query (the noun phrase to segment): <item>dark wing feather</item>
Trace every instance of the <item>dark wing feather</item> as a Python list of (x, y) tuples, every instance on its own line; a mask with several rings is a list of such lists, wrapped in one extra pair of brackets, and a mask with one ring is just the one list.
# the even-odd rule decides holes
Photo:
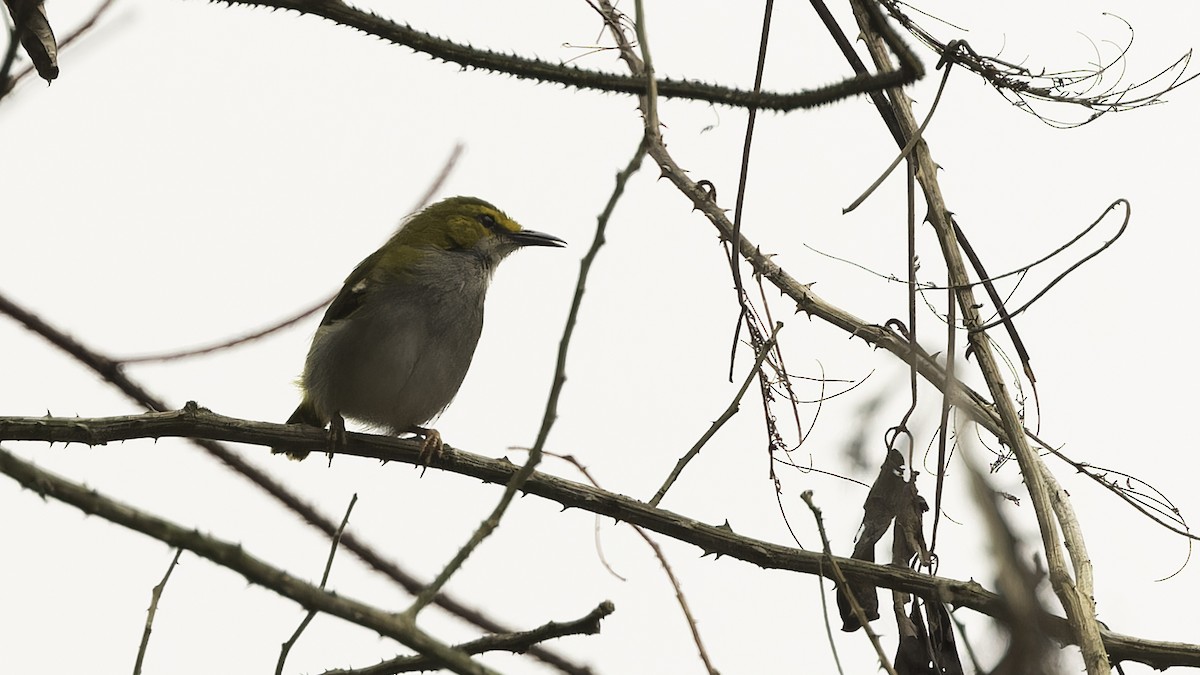
[(379, 250), (362, 261), (347, 278), (342, 288), (327, 309), (321, 321), (320, 326), (329, 325), (346, 318), (355, 312), (361, 305), (366, 293), (369, 273), (375, 266), (383, 251)]

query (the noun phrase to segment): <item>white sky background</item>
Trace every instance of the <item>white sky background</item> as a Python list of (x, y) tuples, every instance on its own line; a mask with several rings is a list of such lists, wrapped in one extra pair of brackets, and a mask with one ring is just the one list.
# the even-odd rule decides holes
[[(572, 246), (521, 252), (500, 268), (491, 292), (485, 333), (461, 394), (436, 425), (451, 445), (491, 457), (534, 441), (578, 267), (614, 178), (637, 145), (640, 122), (633, 97), (583, 92), (460, 69), (313, 17), (205, 3), (120, 0), (92, 36), (61, 55), (62, 76), (50, 87), (30, 82), (0, 105), (0, 291), (105, 354), (121, 356), (199, 345), (263, 326), (331, 294), (354, 265), (383, 241), (427, 187), (456, 142), (467, 148), (440, 196), (469, 193), (492, 201), (530, 228), (557, 234)], [(989, 87), (959, 70), (928, 133), (949, 205), (994, 274), (1029, 262), (1073, 236), (1119, 196), (1133, 202), (1133, 221), (1121, 242), (1073, 275), (1018, 320), (1039, 379), (1042, 436), (1081, 460), (1135, 474), (1165, 492), (1193, 523), (1200, 513), (1190, 418), (1196, 401), (1195, 228), (1196, 84), (1171, 94), (1168, 104), (1104, 118), (1079, 130), (1057, 131), (1012, 108)], [(607, 489), (646, 500), (736, 391), (725, 379), (736, 305), (713, 228), (648, 164), (628, 186), (589, 284), (550, 451), (575, 454)], [(865, 97), (813, 111), (760, 115), (744, 222), (745, 234), (829, 300), (876, 324), (904, 315), (904, 287), (811, 252), (805, 244), (888, 274), (904, 275), (903, 182), (898, 174), (853, 215), (840, 213), (888, 164), (896, 147)], [(532, 497), (517, 501), (499, 530), (452, 581), (448, 590), (518, 629), (579, 617), (606, 598), (618, 607), (597, 636), (567, 638), (549, 646), (605, 673), (701, 672), (666, 576), (627, 527), (599, 521), (603, 553), (625, 582), (604, 570), (594, 545), (595, 517)], [(0, 658), (6, 672), (127, 672), (133, 664), (150, 594), (174, 553), (163, 545), (2, 481), (0, 487)], [(231, 542), (301, 576), (318, 580), (329, 547), (324, 538), (183, 440), (95, 448), (7, 442), (4, 447), (116, 498)], [(357, 492), (351, 529), (421, 577), (432, 578), (494, 504), (502, 489), (459, 476), (353, 459), (293, 463), (246, 446), (240, 452), (337, 519)], [(726, 673), (831, 672), (814, 578), (770, 571), (665, 541), (716, 665)], [(1115, 12), (1137, 30), (1125, 81), (1144, 80), (1194, 46), (1200, 8), (1075, 2), (972, 8), (920, 5), (971, 32), (923, 21), (938, 37), (967, 37), (978, 51), (1049, 68), (1087, 67), (1095, 41), (1108, 58), (1129, 38)], [(1114, 630), (1152, 639), (1200, 641), (1185, 600), (1200, 595), (1200, 569), (1185, 565), (1189, 547), (1054, 460), (1050, 464), (1075, 499), (1095, 565), (1100, 618)], [(159, 606), (145, 672), (269, 672), (302, 610), (187, 552)], [(776, 301), (788, 366), (798, 375), (870, 380), (854, 393), (829, 401), (798, 459), (870, 482), (882, 455), (882, 436), (906, 408), (906, 373), (888, 356)], [(317, 318), (239, 349), (128, 372), (176, 406), (193, 399), (221, 414), (282, 422), (297, 402), (296, 378)], [(379, 3), (375, 10), (424, 30), (483, 46), (624, 73), (614, 54), (562, 46), (593, 44), (601, 24), (584, 2)], [(690, 517), (786, 545), (790, 541), (769, 480), (759, 402), (752, 392), (737, 415), (691, 464), (662, 506)], [(762, 9), (737, 3), (650, 3), (650, 40), (660, 74), (745, 86), (752, 81)], [(10, 321), (0, 321), (0, 414), (99, 416), (140, 412), (111, 387)], [(698, 103), (662, 101), (667, 146), (694, 177), (715, 182), (722, 205), (733, 208), (745, 113)], [(809, 88), (849, 72), (806, 3), (779, 3), (765, 85), (776, 90)], [(866, 489), (832, 477), (784, 471), (782, 503), (805, 548), (820, 547), (800, 491), (814, 489), (840, 554), (849, 554)], [(288, 673), (367, 665), (405, 650), (363, 629), (320, 616), (290, 655)], [(956, 459), (938, 547), (944, 576), (992, 584), (985, 544)], [(400, 610), (410, 600), (343, 551), (329, 585), (342, 594)], [(864, 635), (835, 634), (847, 672), (874, 672)], [(423, 626), (449, 641), (477, 633), (431, 608)], [(50, 18), (61, 36), (86, 14), (84, 3), (50, 3)], [(920, 229), (924, 281), (944, 281), (931, 230)], [(935, 426), (938, 400), (926, 386), (916, 427), (923, 447)], [(1022, 302), (1063, 268), (1060, 260), (1034, 272), (1013, 297)], [(912, 92), (923, 115), (938, 83), (931, 54), (919, 51), (931, 73)], [(491, 655), (482, 660), (508, 672), (545, 672), (531, 659)], [(944, 333), (933, 314), (921, 313), (922, 342), (936, 351)], [(1034, 534), (1028, 498), (1005, 512), (1024, 534)], [(996, 487), (1024, 497), (1015, 462), (994, 477)], [(879, 629), (891, 653), (895, 629), (884, 593)], [(861, 433), (870, 466), (853, 465), (846, 446)], [(1087, 239), (1089, 250), (1116, 231), (1114, 218)], [(549, 458), (541, 468), (575, 480), (575, 470)], [(863, 419), (861, 407), (886, 395), (880, 415)], [(751, 358), (743, 349), (735, 377), (740, 384)], [(934, 483), (926, 472), (919, 487), (931, 502)], [(976, 627), (985, 654), (997, 649)]]

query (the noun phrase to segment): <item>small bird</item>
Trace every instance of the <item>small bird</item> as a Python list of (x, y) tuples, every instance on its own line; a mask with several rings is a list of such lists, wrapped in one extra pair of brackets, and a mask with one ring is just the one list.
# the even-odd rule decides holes
[[(420, 456), (425, 463), (442, 452), (441, 434), (421, 426), (444, 410), (458, 392), (472, 360), (483, 326), (485, 296), (496, 265), (513, 251), (526, 246), (566, 246), (564, 241), (551, 235), (525, 229), (499, 209), (479, 198), (460, 196), (440, 201), (411, 216), (381, 248), (361, 262), (352, 272), (328, 308), (314, 336), (300, 383), (304, 398), (286, 423), (322, 427), (331, 422), (331, 442), (344, 438), (344, 416), (394, 435), (410, 432), (425, 436)], [(272, 449), (298, 460), (307, 456), (308, 451)]]

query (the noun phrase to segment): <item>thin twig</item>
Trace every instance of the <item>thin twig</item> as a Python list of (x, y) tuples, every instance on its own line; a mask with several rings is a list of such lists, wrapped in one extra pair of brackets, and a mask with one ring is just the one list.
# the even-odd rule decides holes
[[(950, 433), (949, 417), (952, 406), (950, 391), (943, 393), (942, 397), (938, 431), (938, 452), (934, 508), (929, 549), (930, 553), (935, 553), (942, 508), (942, 502), (945, 479), (948, 468), (948, 437)], [(946, 351), (946, 369), (949, 376), (949, 387), (953, 387), (956, 381), (955, 370), (957, 354), (957, 308), (953, 290), (947, 290), (947, 328)]]
[(439, 172), (423, 194), (410, 209), (410, 213), (416, 213), (426, 206), (441, 189), (456, 165), (466, 146), (461, 142), (457, 142)]
[[(537, 628), (527, 631), (489, 635), (467, 642), (455, 645), (454, 649), (471, 655), (496, 651), (507, 651), (515, 653), (523, 653), (537, 643), (572, 635), (590, 635), (599, 633), (601, 620), (615, 611), (615, 606), (609, 601), (604, 601), (585, 616), (569, 622), (549, 622)], [(339, 669), (326, 671), (321, 675), (391, 675), (395, 673), (427, 671), (439, 669), (443, 665), (434, 658), (422, 655), (412, 655), (393, 658), (371, 666), (347, 670)]]
[[(906, 164), (906, 238), (907, 242), (906, 257), (906, 266), (908, 274), (906, 305), (908, 310), (908, 323), (905, 328), (908, 341), (912, 346), (919, 344), (916, 306), (917, 284), (917, 269), (915, 209), (915, 161), (909, 160)], [(918, 404), (918, 366), (919, 356), (917, 350), (913, 349), (908, 357), (910, 391), (909, 395), (910, 403), (899, 424), (888, 432), (894, 432), (893, 441), (904, 435), (909, 438), (907, 465), (911, 468), (913, 464), (914, 441), (907, 422), (916, 411)], [(888, 442), (888, 448), (894, 447), (893, 442)]]
[(873, 194), (876, 189), (886, 180), (901, 162), (907, 158), (915, 146), (923, 137), (924, 132), (934, 116), (947, 83), (952, 67), (947, 65), (933, 102), (925, 119), (915, 133), (892, 162), (876, 180), (853, 202), (842, 210), (843, 215), (849, 213), (854, 210)]
[(140, 643), (133, 670), (133, 675), (140, 675), (152, 630), (152, 626), (161, 596), (174, 568), (178, 564), (183, 548), (178, 548), (162, 579), (152, 590), (151, 601), (147, 611), (147, 617), (142, 638)]
[(677, 462), (674, 468), (648, 504), (653, 507), (658, 505), (686, 466), (700, 451), (725, 423), (739, 411), (741, 400), (756, 377), (764, 361), (769, 355), (783, 324), (777, 322), (776, 327), (769, 340), (760, 348), (755, 362), (743, 383), (726, 409), (710, 426), (695, 443)]
[(969, 328), (974, 332), (984, 331), (1000, 324), (1024, 312), (1067, 276), (1075, 270), (1107, 249), (1121, 237), (1129, 224), (1131, 216), (1131, 205), (1125, 198), (1119, 198), (1106, 208), (1099, 218), (1086, 230), (1063, 247), (1068, 246), (1078, 240), (1081, 236), (1094, 227), (1111, 211), (1121, 205), (1125, 206), (1125, 215), (1121, 225), (1111, 239), (1105, 241), (1105, 243), (1073, 264), (1057, 276), (1032, 298), (1015, 310), (1004, 313), (1002, 304), (997, 305), (1002, 317), (996, 321)]
[[(329, 305), (334, 296), (330, 295), (311, 307), (293, 316), (238, 338), (224, 340), (205, 347), (117, 359), (118, 363), (125, 364), (168, 361), (197, 356), (222, 350), (262, 338), (299, 322), (318, 312)], [(421, 197), (417, 201), (409, 213), (415, 213), (425, 206), (440, 189), (454, 168), (465, 147), (461, 142), (456, 144), (440, 170)]]
[(848, 581), (835, 558), (832, 554), (829, 541), (825, 531), (821, 509), (815, 505), (812, 490), (806, 490), (800, 495), (813, 514), (822, 543), (824, 558), (830, 565), (832, 573), (839, 590), (848, 600), (852, 610), (859, 623), (864, 629), (877, 654), (881, 667), (891, 675), (898, 675), (884, 652), (878, 637), (870, 626), (864, 611), (852, 592)]
[[(354, 493), (349, 503), (343, 519), (331, 543), (330, 551), (328, 555), (319, 588), (324, 590), (329, 577), (334, 557), (339, 546), (342, 535), (347, 524), (352, 510), (358, 498), (357, 493)], [(315, 610), (310, 610), (302, 620), (292, 635), (282, 646), (276, 669), (275, 675), (282, 675), (284, 665), (291, 649), (317, 613)]]
[[(680, 582), (661, 547), (648, 535), (644, 529), (636, 525), (630, 524), (635, 533), (650, 547), (669, 580), (675, 592), (676, 599), (683, 613), (699, 655), (706, 669), (710, 675), (718, 675), (719, 671), (715, 667), (700, 635), (698, 623), (692, 612)], [(567, 462), (576, 468), (588, 481), (592, 486), (602, 489), (599, 483), (583, 465), (573, 456), (555, 455), (560, 459)]]
[(819, 596), (821, 600), (823, 622), (825, 629), (827, 641), (839, 675), (844, 675), (844, 671), (832, 630), (832, 624), (830, 620), (827, 596), (824, 586), (824, 577), (818, 574), (815, 579)]
[(226, 349), (262, 338), (299, 322), (318, 312), (324, 308), (334, 299), (332, 295), (292, 316), (271, 324), (266, 327), (236, 338), (228, 339), (203, 347), (115, 359), (114, 363), (122, 365), (153, 362), (161, 362), (198, 356)]
[[(732, 240), (736, 241), (741, 232), (743, 210), (747, 185), (753, 136), (757, 114), (757, 108), (749, 107), (741, 158), (739, 178), (735, 203)], [(740, 265), (740, 257), (735, 247), (727, 247), (731, 273), (734, 282), (735, 296), (740, 309), (733, 336), (728, 378), (732, 381), (737, 346), (740, 336), (740, 328), (743, 321), (750, 322), (752, 318), (743, 284)], [(765, 1), (753, 89), (757, 93), (761, 88), (769, 39), (769, 31), (773, 9), (773, 0)], [(758, 348), (758, 344), (751, 347)]]
[[(799, 406), (801, 401), (795, 392), (793, 381), (794, 377), (789, 373), (780, 345), (777, 341), (772, 350), (774, 357), (774, 362), (767, 361), (775, 370), (778, 381), (782, 387), (781, 393), (785, 395), (790, 406), (797, 433), (797, 444), (787, 451), (793, 451), (802, 446), (806, 439), (806, 435), (800, 417)], [(818, 359), (817, 363), (821, 371), (821, 376), (815, 380), (821, 385), (816, 402), (816, 407), (809, 428), (813, 429), (822, 410), (825, 398), (826, 380), (823, 366)], [(759, 291), (760, 302), (768, 325), (774, 326), (778, 323), (773, 319), (771, 305), (767, 299), (762, 277), (755, 275), (756, 285)]]

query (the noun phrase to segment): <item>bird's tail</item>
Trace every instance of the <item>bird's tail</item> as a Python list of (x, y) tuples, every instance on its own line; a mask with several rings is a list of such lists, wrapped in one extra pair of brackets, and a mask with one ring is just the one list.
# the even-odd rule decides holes
[[(324, 429), (329, 420), (322, 419), (309, 399), (305, 398), (288, 419), (285, 424), (304, 424)], [(272, 448), (272, 454), (286, 454), (291, 460), (302, 460), (308, 456), (309, 451), (284, 448)]]

